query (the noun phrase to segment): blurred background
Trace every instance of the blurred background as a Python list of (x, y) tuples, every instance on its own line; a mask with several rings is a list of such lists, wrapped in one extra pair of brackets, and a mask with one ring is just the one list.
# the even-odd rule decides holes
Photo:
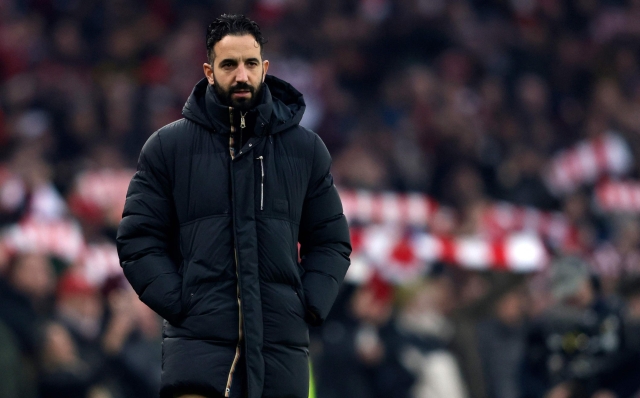
[(120, 398), (157, 396), (161, 363), (161, 320), (139, 301), (122, 276), (113, 242), (126, 192), (141, 146), (154, 130), (181, 117), (181, 108), (196, 82), (203, 76), (206, 25), (221, 13), (244, 13), (259, 23), (268, 41), (264, 51), (272, 74), (288, 81), (303, 93), (308, 106), (302, 124), (320, 134), (333, 156), (333, 173), (352, 229), (353, 263), (334, 309), (323, 327), (311, 330), (315, 393), (317, 398), (415, 398), (640, 397), (640, 0), (234, 0), (1, 0), (0, 15), (0, 397), (67, 397)]

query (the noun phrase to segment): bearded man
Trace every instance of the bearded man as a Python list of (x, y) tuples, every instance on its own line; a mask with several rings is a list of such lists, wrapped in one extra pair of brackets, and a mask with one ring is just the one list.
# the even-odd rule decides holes
[(206, 41), (208, 62), (203, 65), (205, 78), (197, 83), (183, 109), (183, 118), (154, 132), (141, 150), (137, 172), (131, 181), (117, 239), (120, 259), (125, 275), (143, 302), (164, 318), (161, 397), (307, 397), (309, 378), (308, 325), (320, 325), (328, 314), (349, 265), (350, 245), (348, 227), (330, 171), (331, 157), (319, 136), (299, 125), (306, 105), (301, 94), (286, 82), (267, 74), (270, 61), (263, 59), (263, 37), (257, 24), (243, 16), (223, 15), (208, 26)]

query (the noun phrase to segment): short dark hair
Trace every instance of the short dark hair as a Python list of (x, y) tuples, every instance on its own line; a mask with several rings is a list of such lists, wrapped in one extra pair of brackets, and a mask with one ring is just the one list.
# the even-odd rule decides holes
[(213, 46), (218, 42), (228, 35), (243, 36), (241, 35), (249, 34), (253, 36), (260, 47), (261, 56), (263, 52), (263, 46), (267, 41), (262, 35), (260, 28), (256, 22), (251, 20), (243, 15), (223, 14), (208, 25), (206, 37), (207, 58), (211, 63), (213, 60)]

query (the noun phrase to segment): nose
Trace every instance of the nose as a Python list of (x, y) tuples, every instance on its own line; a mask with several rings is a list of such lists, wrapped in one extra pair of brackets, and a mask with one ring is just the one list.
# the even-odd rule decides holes
[(248, 77), (247, 72), (245, 67), (241, 64), (237, 69), (235, 78), (236, 82), (243, 83), (247, 82), (248, 81)]

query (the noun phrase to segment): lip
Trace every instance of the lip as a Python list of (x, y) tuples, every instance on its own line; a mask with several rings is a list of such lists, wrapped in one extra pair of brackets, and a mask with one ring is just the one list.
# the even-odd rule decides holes
[(252, 94), (251, 93), (250, 91), (237, 91), (232, 93), (233, 96), (244, 97), (248, 97)]

